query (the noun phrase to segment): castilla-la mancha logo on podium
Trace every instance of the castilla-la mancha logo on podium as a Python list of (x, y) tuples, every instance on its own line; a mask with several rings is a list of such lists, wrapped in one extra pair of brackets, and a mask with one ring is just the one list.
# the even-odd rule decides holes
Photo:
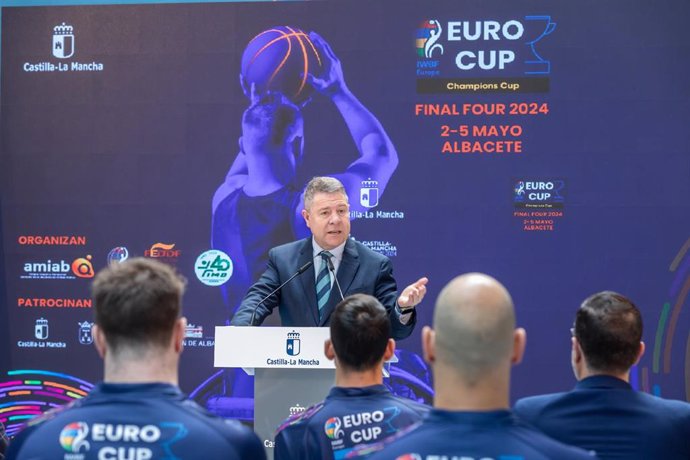
[(57, 58), (62, 59), (71, 58), (74, 54), (75, 48), (73, 30), (73, 26), (63, 23), (54, 27), (52, 43), (52, 54)]
[(286, 349), (286, 353), (291, 356), (296, 356), (300, 354), (300, 333), (293, 331), (287, 334)]

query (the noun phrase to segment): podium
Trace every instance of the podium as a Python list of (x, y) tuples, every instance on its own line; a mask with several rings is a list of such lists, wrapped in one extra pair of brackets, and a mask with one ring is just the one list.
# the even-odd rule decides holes
[(335, 382), (335, 363), (324, 356), (324, 341), (329, 338), (329, 328), (305, 327), (294, 328), (276, 327), (218, 326), (215, 330), (214, 367), (242, 368), (249, 374), (254, 376), (254, 430), (264, 444), (269, 458), (273, 457), (274, 434), (277, 427), (289, 416), (302, 412), (312, 405), (323, 400)]

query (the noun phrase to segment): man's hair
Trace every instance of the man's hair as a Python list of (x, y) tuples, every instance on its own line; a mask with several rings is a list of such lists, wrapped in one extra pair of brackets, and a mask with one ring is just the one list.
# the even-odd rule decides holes
[(140, 258), (133, 258), (120, 263), (112, 264), (98, 273), (92, 285), (92, 295), (94, 303), (95, 321), (104, 334), (109, 347), (115, 352), (121, 347), (133, 348), (164, 347), (170, 342), (175, 323), (181, 314), (181, 300), (185, 286), (185, 280), (170, 266), (150, 259)]
[(505, 287), (492, 277), (478, 273), (469, 273), (455, 278), (443, 288), (436, 302), (433, 321), (435, 333), (436, 359), (455, 371), (469, 387), (479, 383), (484, 376), (506, 361), (512, 352), (514, 339), (515, 319), (514, 309), (511, 297)]
[(347, 297), (338, 304), (332, 314), (330, 326), (330, 336), (339, 364), (353, 370), (360, 371), (371, 369), (381, 361), (391, 334), (390, 320), (387, 311), (376, 298), (365, 294), (355, 294)]
[(340, 193), (344, 195), (347, 202), (347, 194), (343, 185), (339, 180), (328, 176), (324, 176), (322, 177), (315, 177), (310, 180), (305, 188), (304, 197), (304, 205), (305, 209), (309, 210), (315, 195), (318, 193), (325, 193), (327, 194)]
[(257, 102), (245, 110), (242, 121), (245, 136), (248, 130), (252, 130), (252, 138), (259, 142), (261, 146), (267, 148), (272, 151), (284, 148), (286, 144), (298, 137), (302, 138), (303, 120), (300, 109), (282, 95), (275, 93), (271, 93), (264, 96)]
[(635, 362), (639, 353), (643, 330), (643, 324), (640, 312), (630, 299), (620, 294), (610, 291), (603, 291), (587, 298), (582, 304), (576, 315), (574, 333), (583, 351), (589, 370), (609, 372), (627, 372)]

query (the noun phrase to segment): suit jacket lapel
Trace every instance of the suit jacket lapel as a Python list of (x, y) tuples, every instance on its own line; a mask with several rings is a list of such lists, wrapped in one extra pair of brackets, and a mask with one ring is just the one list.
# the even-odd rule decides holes
[[(304, 297), (306, 304), (303, 308), (307, 308), (309, 309), (315, 325), (319, 324), (319, 314), (316, 296), (315, 277), (315, 270), (313, 264), (304, 274), (300, 275), (300, 281), (303, 289)], [(299, 268), (313, 259), (313, 254), (312, 237), (306, 239), (305, 243), (300, 250), (298, 264)]]
[[(336, 275), (344, 296), (347, 296), (349, 288), (353, 281), (359, 267), (359, 255), (356, 249), (355, 244), (349, 237), (343, 250), (343, 256)], [(341, 301), (340, 293), (336, 284), (334, 283), (327, 303), (324, 307), (324, 313), (319, 325), (324, 326), (329, 322), (330, 316), (335, 307)]]

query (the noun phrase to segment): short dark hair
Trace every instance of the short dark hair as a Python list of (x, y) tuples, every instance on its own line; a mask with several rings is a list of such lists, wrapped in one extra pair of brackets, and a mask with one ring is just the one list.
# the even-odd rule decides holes
[(376, 298), (365, 294), (355, 294), (347, 297), (337, 305), (331, 317), (330, 330), (330, 336), (339, 364), (353, 370), (360, 371), (373, 368), (383, 358), (391, 331), (390, 322), (387, 311)]
[(120, 263), (114, 263), (97, 274), (92, 285), (92, 292), (95, 314), (95, 322), (104, 334), (109, 347), (115, 352), (122, 346), (138, 348), (143, 347), (165, 347), (171, 339), (175, 322), (181, 315), (181, 300), (186, 282), (171, 266), (150, 259), (140, 258), (133, 258)]
[(582, 304), (576, 315), (574, 333), (584, 353), (587, 363), (591, 370), (609, 372), (627, 372), (635, 362), (639, 353), (643, 330), (643, 324), (640, 312), (631, 300), (620, 294), (610, 291), (603, 291), (595, 294), (587, 298)]

